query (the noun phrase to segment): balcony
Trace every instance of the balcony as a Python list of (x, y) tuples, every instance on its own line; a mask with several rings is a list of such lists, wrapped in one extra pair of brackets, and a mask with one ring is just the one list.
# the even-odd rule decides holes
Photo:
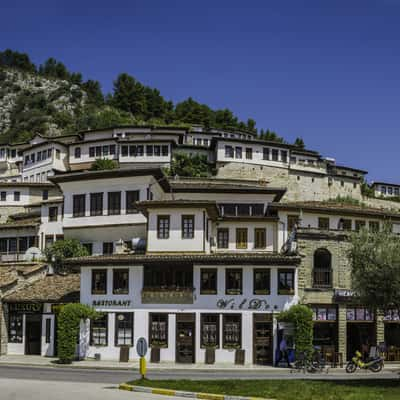
[(321, 289), (332, 288), (332, 270), (329, 268), (317, 268), (319, 269), (314, 269), (313, 274), (313, 288), (317, 288)]
[(192, 288), (181, 288), (177, 287), (167, 288), (160, 288), (153, 287), (149, 288), (143, 288), (142, 293), (142, 304), (193, 304), (194, 300), (194, 295), (193, 297), (194, 289)]

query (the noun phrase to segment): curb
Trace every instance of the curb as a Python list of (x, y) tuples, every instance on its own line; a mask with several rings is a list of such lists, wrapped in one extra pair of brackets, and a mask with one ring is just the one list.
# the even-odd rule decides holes
[(196, 392), (189, 392), (176, 390), (157, 388), (130, 385), (125, 383), (119, 384), (119, 389), (127, 391), (147, 393), (167, 396), (171, 396), (188, 398), (192, 398), (204, 400), (274, 400), (255, 397), (237, 396)]

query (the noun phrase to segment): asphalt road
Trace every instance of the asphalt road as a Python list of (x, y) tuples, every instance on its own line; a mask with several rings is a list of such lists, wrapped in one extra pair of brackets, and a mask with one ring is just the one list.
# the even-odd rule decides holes
[(180, 400), (176, 397), (168, 397), (144, 393), (135, 393), (119, 390), (116, 385), (112, 385), (101, 383), (73, 382), (46, 381), (38, 380), (14, 379), (0, 378), (0, 399), (5, 400), (97, 400)]
[[(147, 376), (149, 379), (321, 379), (332, 380), (355, 379), (400, 379), (400, 375), (396, 372), (385, 371), (376, 374), (366, 371), (359, 371), (350, 375), (343, 372), (336, 371), (322, 374), (314, 374), (292, 373), (288, 370), (283, 372), (265, 371), (218, 371), (174, 370), (164, 371), (150, 371)], [(82, 369), (63, 367), (40, 367), (20, 366), (0, 365), (0, 378), (16, 379), (25, 380), (92, 383), (100, 383), (113, 385), (139, 378), (138, 371), (87, 369)]]

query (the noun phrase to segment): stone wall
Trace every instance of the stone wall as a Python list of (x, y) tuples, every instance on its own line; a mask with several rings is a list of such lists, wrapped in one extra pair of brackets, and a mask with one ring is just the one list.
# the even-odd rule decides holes
[(249, 164), (233, 162), (226, 163), (217, 163), (217, 178), (254, 180), (256, 181), (263, 180), (267, 182), (270, 187), (283, 187), (288, 189), (282, 200), (283, 202), (296, 201), (321, 201), (335, 198), (339, 196), (344, 197), (349, 196), (358, 200), (362, 199), (360, 184), (348, 177), (329, 176), (325, 174), (279, 167), (266, 166), (262, 166), (255, 164)]

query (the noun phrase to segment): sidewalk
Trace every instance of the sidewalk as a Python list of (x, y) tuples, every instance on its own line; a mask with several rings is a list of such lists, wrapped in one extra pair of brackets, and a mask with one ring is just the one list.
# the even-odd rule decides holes
[[(57, 364), (57, 358), (49, 357), (22, 355), (5, 355), (0, 357), (0, 365), (10, 365), (42, 367), (89, 369), (110, 370), (138, 370), (139, 366), (138, 361), (124, 363), (116, 361), (112, 361), (104, 360), (98, 361), (91, 359), (79, 361), (75, 361), (71, 364)], [(147, 363), (147, 370), (151, 371), (186, 370), (211, 372), (209, 370), (220, 371), (237, 371), (239, 370), (260, 372), (264, 371), (270, 373), (281, 373), (289, 370), (286, 368), (278, 368), (270, 366), (250, 365), (215, 364), (207, 365), (202, 363), (194, 364), (180, 364), (169, 362), (161, 362), (159, 363)], [(384, 366), (386, 371), (400, 371), (400, 364), (391, 363)], [(341, 373), (345, 370), (341, 368), (330, 368), (329, 373)]]

